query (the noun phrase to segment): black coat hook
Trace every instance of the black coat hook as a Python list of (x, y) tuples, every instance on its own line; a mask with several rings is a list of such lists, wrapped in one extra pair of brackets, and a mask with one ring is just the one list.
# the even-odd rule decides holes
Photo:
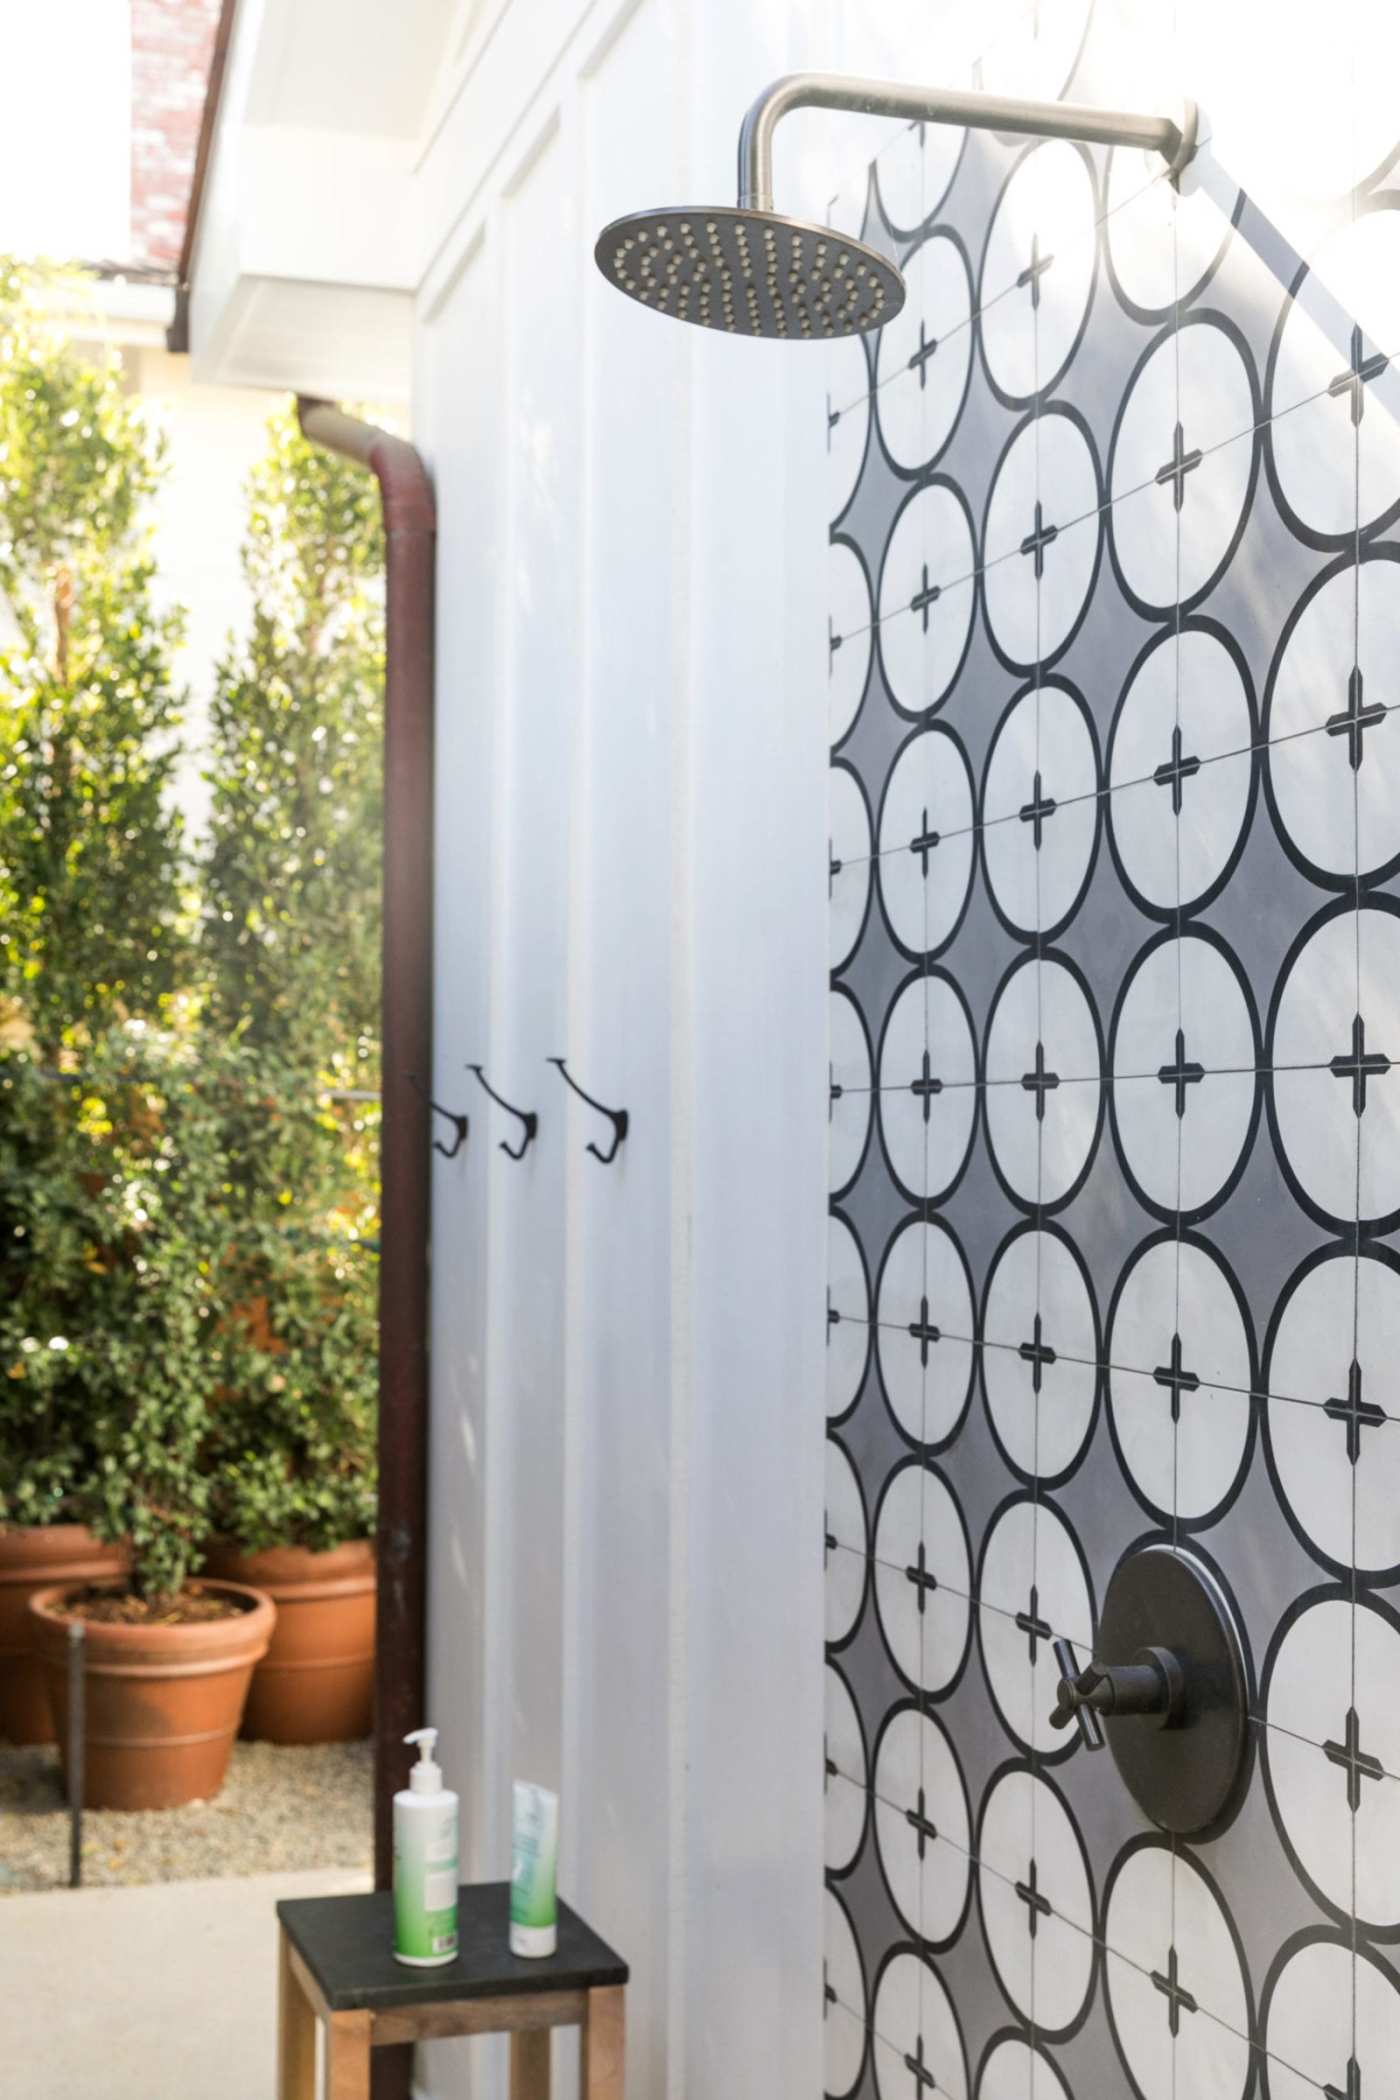
[(603, 1164), (611, 1163), (629, 1131), (629, 1114), (626, 1109), (609, 1109), (589, 1094), (567, 1073), (565, 1061), (562, 1057), (551, 1057), (547, 1061), (556, 1066), (568, 1086), (598, 1113), (607, 1118), (613, 1126), (614, 1136), (610, 1149), (604, 1153), (595, 1143), (591, 1142), (584, 1149)]
[(506, 1101), (488, 1084), (481, 1064), (468, 1064), (467, 1069), (473, 1072), (489, 1097), (523, 1125), (524, 1134), (518, 1147), (513, 1148), (502, 1139), (498, 1147), (512, 1160), (520, 1160), (537, 1134), (539, 1118), (535, 1112), (522, 1111)]
[(449, 1160), (455, 1158), (466, 1142), (469, 1134), (469, 1117), (464, 1113), (460, 1114), (450, 1111), (433, 1101), (416, 1074), (409, 1073), (409, 1082), (428, 1105), (433, 1113), (442, 1117), (453, 1126), (455, 1133), (454, 1141), (450, 1146), (437, 1139), (433, 1139), (433, 1149)]

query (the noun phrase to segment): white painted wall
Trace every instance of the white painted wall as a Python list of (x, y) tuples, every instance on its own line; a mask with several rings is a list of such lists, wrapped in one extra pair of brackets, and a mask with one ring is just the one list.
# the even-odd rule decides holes
[[(538, 0), (478, 14), (464, 62), (438, 103), (417, 167), (421, 261), (414, 421), (440, 491), (436, 1097), (473, 1111), (469, 1151), (437, 1169), (434, 1239), (431, 1702), (463, 1800), (467, 1872), (504, 1874), (514, 1774), (563, 1788), (563, 1888), (632, 1961), (631, 2100), (754, 2100), (820, 2090), (821, 1548), (826, 1083), (823, 357), (668, 328), (609, 292), (590, 262), (595, 230), (650, 201), (732, 197), (738, 119), (760, 86), (791, 65), (967, 69), (927, 5), (864, 24), (848, 8), (713, 0)], [(869, 157), (870, 129), (804, 115), (781, 138), (778, 171), (790, 209), (821, 218), (848, 152)], [(500, 2090), (501, 2056), (450, 2044), (425, 2053), (420, 2078), (434, 2098)], [(602, 1169), (582, 1149), (604, 1131), (564, 1097), (550, 1054), (635, 1120), (616, 1165)], [(501, 1092), (542, 1112), (540, 1139), (520, 1165), (494, 1148), (511, 1130), (462, 1070), (478, 1058)]]
[[(593, 10), (542, 3), (506, 13), (424, 160), (424, 196), (441, 200), (420, 307), (415, 429), (440, 488), (437, 1096), (473, 1111), (468, 1153), (437, 1171), (434, 1243), (431, 1703), (464, 1804), (466, 1871), (505, 1873), (513, 1775), (563, 1788), (563, 1889), (633, 1961), (629, 2094), (753, 2096), (820, 2090), (821, 1455), (825, 1077), (824, 644), (818, 597), (824, 547), (818, 449), (790, 442), (790, 417), (819, 429), (820, 358), (800, 372), (767, 346), (686, 339), (611, 295), (591, 266), (592, 229), (651, 198), (728, 192), (737, 117), (756, 86), (790, 57), (764, 24), (726, 6), (726, 35), (711, 35), (679, 0)], [(567, 1099), (548, 1055), (634, 1118), (617, 1164), (603, 1169), (583, 1149), (607, 1131)], [(513, 1130), (462, 1071), (466, 1059), (542, 1118), (539, 1140), (518, 1166), (493, 1147)], [(423, 2089), (442, 2099), (469, 2090), (471, 2048), (426, 2051)], [(501, 2072), (481, 2048), (482, 2092)]]
[(185, 609), (185, 641), (175, 671), (189, 693), (184, 735), (188, 752), (179, 776), (178, 798), (191, 834), (201, 834), (207, 822), (209, 796), (203, 777), (208, 715), (218, 661), (226, 649), (230, 630), (246, 635), (251, 607), (240, 558), (247, 516), (246, 479), (267, 450), (267, 423), (281, 397), (267, 392), (195, 384), (188, 357), (151, 347), (124, 352), (136, 391), (168, 442), (168, 472), (156, 499), (151, 527), (161, 600)]

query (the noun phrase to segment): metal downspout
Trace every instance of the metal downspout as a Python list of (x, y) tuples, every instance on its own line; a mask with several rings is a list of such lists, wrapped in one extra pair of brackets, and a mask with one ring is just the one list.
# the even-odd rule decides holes
[(379, 483), (386, 539), (386, 656), (384, 722), (381, 1241), (379, 1297), (379, 1423), (378, 1614), (375, 1669), (374, 1818), (375, 1886), (387, 1889), (392, 1875), (392, 1795), (407, 1783), (408, 1755), (401, 1738), (424, 1721), (425, 1671), (430, 1160), (428, 1085), (432, 1067), (432, 878), (435, 499), (425, 465), (413, 445), (326, 402), (298, 397), (298, 422), (305, 437), (370, 469)]

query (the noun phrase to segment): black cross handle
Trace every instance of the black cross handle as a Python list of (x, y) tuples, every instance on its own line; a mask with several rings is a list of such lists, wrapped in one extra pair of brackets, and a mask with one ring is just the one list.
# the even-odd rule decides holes
[(1058, 1730), (1077, 1722), (1083, 1747), (1089, 1752), (1104, 1748), (1105, 1738), (1097, 1707), (1097, 1693), (1106, 1680), (1092, 1662), (1081, 1672), (1071, 1644), (1063, 1638), (1053, 1640), (1053, 1653), (1060, 1672), (1056, 1705), (1050, 1717), (1051, 1726)]
[(1081, 1672), (1069, 1641), (1056, 1638), (1052, 1648), (1061, 1673), (1055, 1708), (1050, 1717), (1052, 1728), (1063, 1729), (1077, 1721), (1084, 1748), (1093, 1751), (1105, 1746), (1101, 1715), (1154, 1717), (1159, 1727), (1171, 1726), (1180, 1717), (1184, 1692), (1184, 1678), (1180, 1661), (1169, 1649), (1142, 1647), (1129, 1665), (1100, 1665), (1092, 1661)]

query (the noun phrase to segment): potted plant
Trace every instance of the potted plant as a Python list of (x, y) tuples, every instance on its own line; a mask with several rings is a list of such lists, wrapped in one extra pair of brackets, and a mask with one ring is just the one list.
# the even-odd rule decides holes
[(277, 1626), (269, 1651), (254, 1672), (243, 1732), (279, 1744), (353, 1740), (370, 1732), (376, 1583), (374, 1549), (377, 1370), (373, 1191), (345, 1124), (366, 1119), (365, 1107), (310, 1093), (303, 1077), (262, 1061), (258, 1086), (243, 1110), (258, 1126), (226, 1134), (232, 1212), (220, 1294), (232, 1313), (222, 1327), (218, 1399), (210, 1415), (204, 1454), (215, 1538), (206, 1561), (212, 1574), (264, 1590), (277, 1604)]
[(36, 1593), (28, 1604), (31, 1632), (64, 1750), (69, 1624), (84, 1622), (87, 1715), (86, 1797), (92, 1806), (154, 1809), (212, 1795), (221, 1785), (254, 1665), (266, 1650), (276, 1618), (272, 1603), (252, 1590), (195, 1575), (209, 1526), (209, 1483), (200, 1463), (219, 1360), (218, 1274), (227, 1221), (221, 1080), (207, 1050), (132, 1027), (90, 1047), (83, 1074), (56, 1082), (71, 1108), (74, 1175), (95, 1208), (83, 1256), (85, 1281), (69, 1300), (68, 1332), (50, 1338), (81, 1397), (93, 1449), (91, 1471), (80, 1492), (84, 1514), (99, 1538), (130, 1543), (130, 1569), (117, 1580), (60, 1584)]
[(179, 700), (171, 668), (179, 621), (152, 608), (152, 573), (140, 537), (140, 516), (161, 472), (161, 449), (123, 389), (118, 361), (83, 357), (41, 318), (51, 275), (0, 261), (0, 775), (0, 1485), (0, 1733), (19, 1743), (50, 1739), (48, 1704), (25, 1637), (28, 1596), (45, 1584), (121, 1574), (125, 1544), (97, 1541), (78, 1515), (95, 1462), (85, 1397), (66, 1350), (70, 1302), (95, 1230), (92, 1193), (73, 1178), (71, 1118), (54, 1082), (60, 1067), (75, 1069), (85, 1040), (118, 1016), (157, 1015), (176, 982), (180, 906), (179, 823), (169, 804)]

